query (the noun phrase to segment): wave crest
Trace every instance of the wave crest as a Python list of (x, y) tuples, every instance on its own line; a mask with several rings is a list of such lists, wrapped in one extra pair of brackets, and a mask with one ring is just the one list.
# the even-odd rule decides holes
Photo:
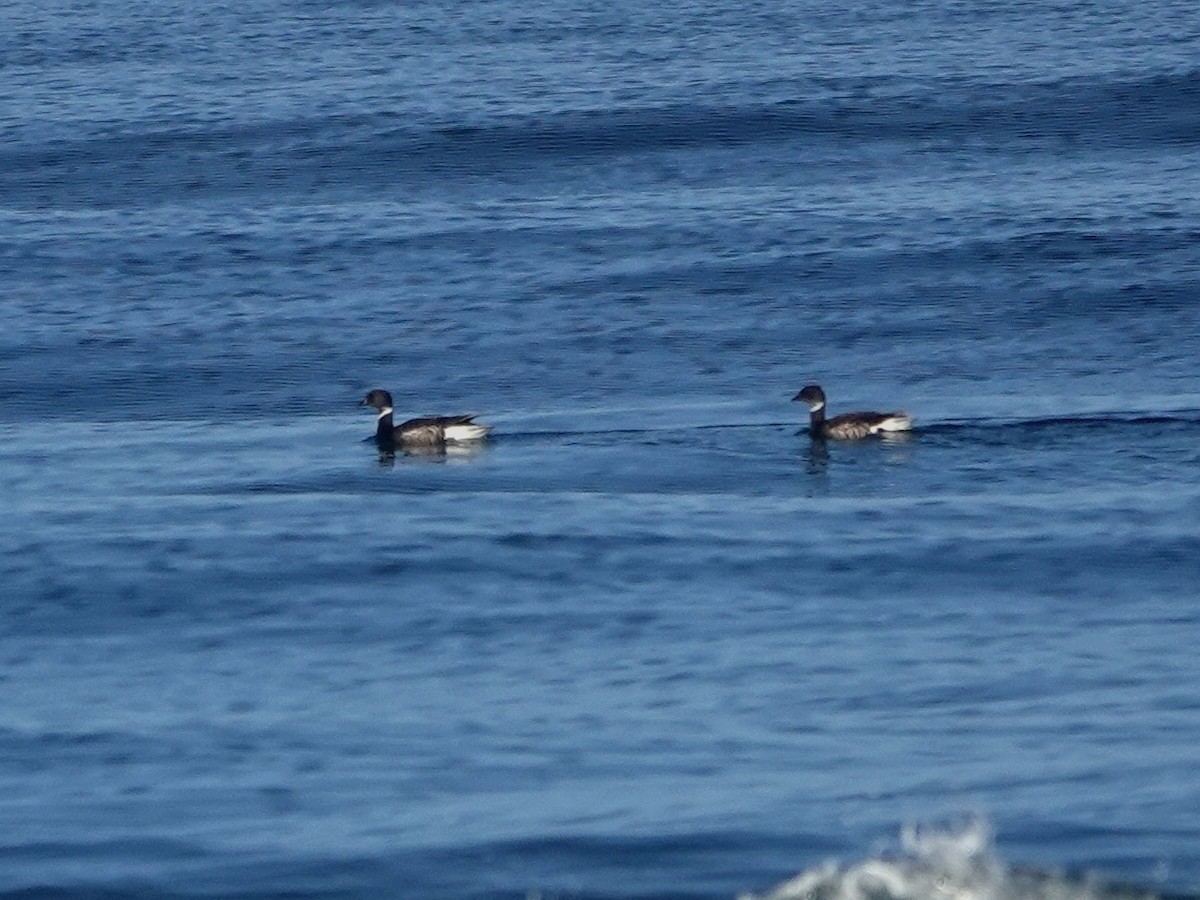
[(956, 829), (925, 829), (909, 826), (901, 831), (899, 852), (893, 856), (874, 857), (848, 866), (831, 861), (801, 873), (764, 894), (742, 894), (738, 900), (1153, 900), (1155, 893), (1110, 885), (1091, 878), (1078, 878), (1006, 866), (995, 854), (991, 827), (986, 821), (975, 819)]

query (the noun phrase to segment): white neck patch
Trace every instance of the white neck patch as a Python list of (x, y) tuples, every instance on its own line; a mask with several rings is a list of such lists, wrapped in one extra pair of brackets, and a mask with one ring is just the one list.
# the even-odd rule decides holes
[(817, 412), (822, 410), (825, 406), (825, 402), (819, 401), (810, 407), (811, 412)]
[(393, 413), (393, 407), (385, 407), (378, 413), (377, 417), (377, 421)]

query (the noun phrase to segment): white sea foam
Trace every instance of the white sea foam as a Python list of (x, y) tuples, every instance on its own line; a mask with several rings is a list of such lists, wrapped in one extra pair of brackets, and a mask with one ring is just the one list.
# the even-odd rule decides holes
[(739, 900), (1154, 900), (1155, 894), (1107, 885), (1097, 881), (1010, 867), (999, 860), (994, 851), (990, 826), (982, 820), (973, 820), (961, 828), (948, 830), (906, 828), (902, 831), (899, 852), (847, 865), (830, 861), (800, 874), (764, 894), (743, 894)]

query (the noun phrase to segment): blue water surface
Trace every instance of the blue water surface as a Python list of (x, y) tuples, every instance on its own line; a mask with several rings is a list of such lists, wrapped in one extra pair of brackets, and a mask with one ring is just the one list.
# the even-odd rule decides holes
[[(771, 896), (853, 897), (900, 853), (881, 897), (924, 896), (926, 862), (943, 884), (983, 884), (993, 897), (1116, 896), (1105, 883), (1172, 897), (1200, 894), (1200, 612), (1200, 192), (1200, 23), (1192, 3), (858, 2), (852, 4), (253, 0), (233, 5), (12, 0), (0, 20), (0, 690), (0, 897), (728, 898), (812, 873)], [(377, 386), (395, 394), (398, 416), (473, 412), (495, 429), (487, 444), (438, 455), (379, 454), (358, 399)], [(919, 428), (899, 440), (814, 444), (793, 394), (812, 381), (825, 385), (831, 411), (908, 409)], [(902, 824), (955, 822), (975, 821), (949, 850), (892, 841)], [(865, 869), (820, 869), (828, 858), (869, 861)]]

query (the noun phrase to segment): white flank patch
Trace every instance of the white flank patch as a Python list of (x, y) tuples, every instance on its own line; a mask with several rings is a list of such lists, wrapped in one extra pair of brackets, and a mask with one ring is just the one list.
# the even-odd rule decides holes
[(911, 417), (905, 414), (895, 414), (884, 419), (872, 428), (872, 433), (881, 432), (888, 432), (907, 431), (912, 429), (912, 421)]
[(377, 417), (377, 421), (388, 415), (393, 414), (393, 408), (388, 407), (383, 409), (378, 413)]
[(484, 438), (490, 430), (489, 426), (470, 424), (463, 425), (452, 425), (444, 427), (444, 436), (447, 441), (472, 441)]

